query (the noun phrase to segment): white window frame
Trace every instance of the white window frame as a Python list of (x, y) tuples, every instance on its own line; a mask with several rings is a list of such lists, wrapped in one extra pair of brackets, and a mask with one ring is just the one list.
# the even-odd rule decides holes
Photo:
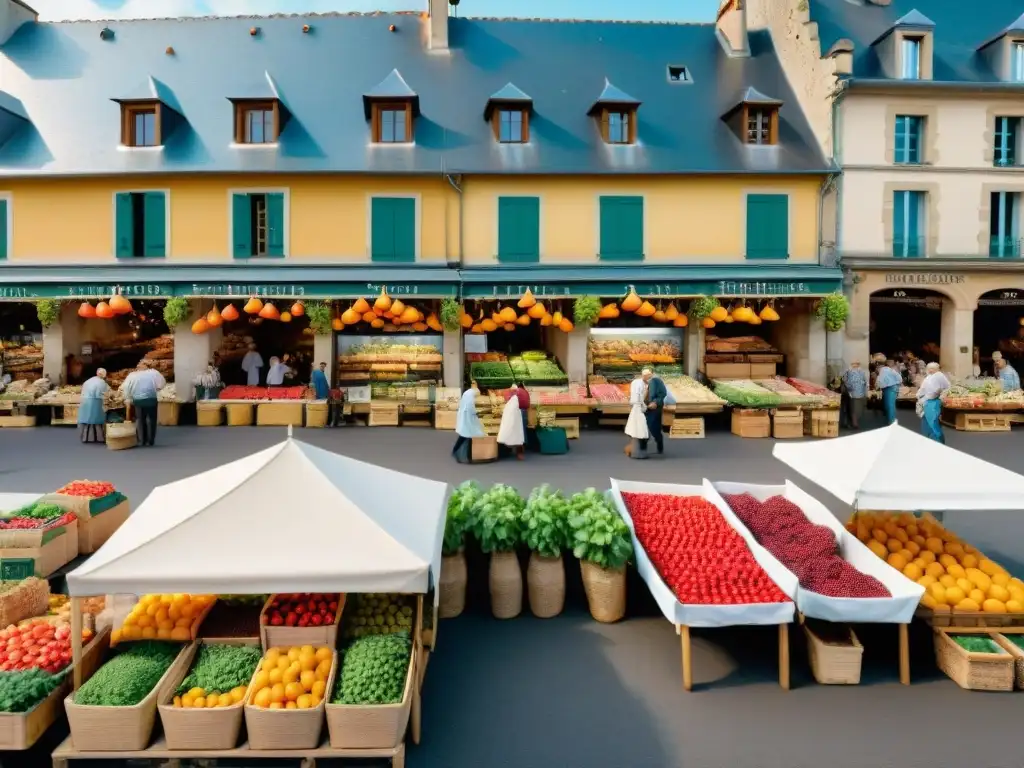
[[(990, 255), (995, 258), (1004, 258), (1016, 256), (1021, 256), (1020, 252), (1007, 254), (1002, 253), (1003, 243), (1007, 240), (1011, 242), (1021, 240), (1021, 204), (1022, 196), (1020, 192), (1002, 190), (993, 193), (997, 200), (996, 207), (998, 211), (998, 231), (990, 232), (990, 238), (1000, 240), (999, 253)], [(1006, 221), (1005, 214), (1009, 206), (1009, 221)]]
[(908, 80), (921, 80), (921, 58), (923, 46), (923, 37), (907, 35), (901, 38), (901, 79)]
[(759, 261), (766, 262), (782, 262), (789, 263), (801, 260), (794, 252), (794, 239), (795, 215), (793, 202), (797, 192), (790, 188), (767, 188), (749, 188), (742, 190), (741, 225), (743, 249), (737, 258), (743, 263), (748, 263), (747, 255), (748, 249), (747, 237), (748, 233), (747, 228), (748, 197), (752, 195), (782, 195), (787, 197), (787, 255), (785, 259), (754, 259), (749, 261), (755, 263)]
[(422, 258), (421, 250), (422, 244), (422, 195), (418, 193), (383, 193), (371, 192), (366, 195), (366, 213), (365, 256), (368, 262), (372, 262), (372, 232), (373, 200), (378, 198), (411, 199), (415, 200), (415, 235), (414, 262), (419, 263)]
[[(283, 206), (283, 252), (283, 256), (246, 256), (247, 259), (274, 261), (283, 258), (290, 258), (292, 254), (290, 243), (290, 187), (253, 187), (251, 188), (228, 188), (227, 193), (228, 228), (227, 237), (227, 254), (229, 259), (235, 259), (233, 238), (234, 230), (233, 213), (234, 215), (233, 200), (235, 194), (271, 194), (280, 193), (284, 195)], [(248, 146), (269, 146), (267, 145), (244, 145)]]
[[(500, 240), (500, 198), (536, 198), (538, 202), (538, 232), (539, 236), (538, 251), (538, 263), (543, 263), (544, 246), (545, 240), (544, 234), (545, 230), (545, 203), (544, 196), (539, 193), (510, 193), (496, 192), (494, 196), (493, 208), (494, 214), (493, 241), (493, 261), (498, 262), (500, 258), (499, 250)], [(598, 239), (601, 233), (598, 232)], [(598, 209), (598, 219), (600, 214)]]
[(1014, 82), (1024, 82), (1024, 40), (1011, 40), (1010, 57), (1010, 80)]
[(145, 257), (149, 259), (160, 258), (169, 259), (172, 253), (171, 246), (171, 188), (135, 188), (131, 189), (116, 189), (111, 196), (111, 251), (110, 256), (119, 263), (123, 263), (126, 259), (117, 257), (117, 194), (144, 194), (148, 192), (159, 192), (164, 194), (165, 202), (165, 253), (163, 257)]

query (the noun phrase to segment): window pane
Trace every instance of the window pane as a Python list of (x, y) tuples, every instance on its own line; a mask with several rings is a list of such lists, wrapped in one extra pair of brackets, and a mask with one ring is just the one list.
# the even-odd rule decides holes
[(269, 143), (274, 142), (273, 129), (273, 110), (250, 109), (245, 112), (245, 142), (254, 144)]
[(155, 112), (151, 111), (144, 111), (142, 112), (136, 112), (134, 116), (134, 145), (140, 147), (156, 145), (156, 139), (155, 135), (156, 131)]
[(748, 113), (747, 138), (747, 143), (752, 144), (769, 144), (770, 115), (762, 110), (753, 110)]
[(904, 38), (902, 44), (902, 56), (903, 60), (902, 79), (919, 79), (920, 75), (920, 38)]
[(265, 142), (272, 142), (276, 140), (276, 136), (274, 134), (273, 115), (272, 111), (267, 110), (262, 112), (262, 128)]
[(406, 113), (404, 109), (402, 110), (382, 110), (380, 113), (380, 141), (383, 143), (400, 143), (406, 141)]
[(394, 137), (393, 141), (398, 142), (405, 142), (407, 133), (406, 124), (406, 113), (403, 109), (399, 111), (395, 111), (394, 130)]
[(1024, 43), (1014, 43), (1012, 55), (1011, 70), (1011, 79), (1018, 82), (1024, 82)]
[(925, 255), (924, 227), (925, 223), (925, 193), (917, 191), (896, 191), (894, 195), (894, 203), (893, 256), (898, 257), (913, 257)]
[(499, 141), (507, 143), (518, 143), (523, 141), (523, 136), (522, 123), (523, 115), (520, 110), (501, 110), (499, 117)]

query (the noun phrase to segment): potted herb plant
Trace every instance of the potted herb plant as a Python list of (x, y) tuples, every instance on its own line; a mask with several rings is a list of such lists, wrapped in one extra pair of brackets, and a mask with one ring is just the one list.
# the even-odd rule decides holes
[(471, 513), (474, 505), (482, 494), (482, 489), (475, 481), (469, 480), (458, 486), (453, 492), (448, 502), (443, 540), (441, 573), (439, 583), (439, 618), (455, 618), (464, 611), (467, 579), (467, 569), (464, 551), (465, 535), (471, 522)]
[(571, 530), (574, 555), (580, 560), (582, 576), (591, 616), (598, 621), (608, 623), (620, 620), (625, 614), (626, 592), (625, 566), (632, 556), (632, 541), (628, 527), (604, 495), (592, 488), (576, 494), (569, 501), (568, 521)]
[(532, 613), (539, 618), (555, 617), (563, 611), (565, 596), (565, 576), (562, 553), (569, 543), (568, 514), (569, 504), (560, 491), (552, 490), (546, 484), (533, 490), (526, 503), (522, 517), (522, 528), (523, 538), (531, 553), (527, 569), (527, 581), (529, 604)]
[(492, 614), (497, 618), (514, 618), (520, 614), (522, 607), (522, 572), (515, 550), (521, 539), (521, 521), (525, 503), (517, 491), (508, 485), (497, 484), (479, 496), (473, 507), (472, 531), (483, 552), (491, 555), (489, 571), (489, 586), (491, 598)]

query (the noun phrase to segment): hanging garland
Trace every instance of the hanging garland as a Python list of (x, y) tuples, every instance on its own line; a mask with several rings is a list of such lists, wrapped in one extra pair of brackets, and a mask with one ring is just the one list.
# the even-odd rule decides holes
[(700, 322), (709, 317), (714, 310), (720, 306), (718, 299), (707, 295), (699, 295), (691, 301), (688, 313), (691, 319), (696, 322)]
[(163, 310), (163, 316), (169, 330), (173, 331), (176, 327), (188, 319), (190, 312), (189, 303), (187, 299), (180, 297), (175, 297), (167, 300)]
[(309, 304), (304, 307), (305, 313), (309, 320), (309, 327), (315, 335), (326, 335), (332, 332), (333, 309), (331, 303), (327, 301), (320, 301)]
[(815, 308), (815, 317), (824, 320), (827, 332), (835, 332), (841, 330), (845, 324), (850, 314), (850, 303), (842, 293), (834, 293), (822, 297)]
[(453, 332), (458, 330), (461, 326), (462, 306), (459, 301), (451, 297), (447, 297), (442, 300), (440, 310), (440, 320), (443, 327), (446, 331)]
[(589, 295), (584, 295), (575, 299), (573, 310), (573, 314), (575, 325), (581, 327), (589, 327), (595, 324), (599, 317), (602, 306), (600, 301), (597, 297)]
[(36, 302), (36, 308), (37, 316), (43, 328), (47, 328), (59, 320), (60, 310), (60, 301), (52, 299), (43, 299)]

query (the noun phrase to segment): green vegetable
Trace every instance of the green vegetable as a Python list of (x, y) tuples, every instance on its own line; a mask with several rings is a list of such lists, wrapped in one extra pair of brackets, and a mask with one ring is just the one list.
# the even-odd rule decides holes
[(329, 335), (332, 331), (333, 309), (331, 302), (325, 301), (317, 301), (305, 305), (305, 313), (309, 322), (309, 327), (315, 335)]
[(399, 703), (402, 699), (411, 655), (411, 641), (408, 630), (393, 634), (371, 636), (355, 640), (345, 653), (339, 682), (336, 686), (332, 703), (350, 705), (375, 705)]
[(184, 322), (188, 319), (190, 313), (190, 309), (188, 300), (182, 297), (173, 297), (166, 301), (163, 311), (163, 317), (169, 329), (173, 331), (176, 326)]
[(461, 326), (460, 322), (462, 307), (459, 301), (451, 297), (447, 297), (442, 300), (440, 308), (440, 320), (443, 328), (448, 331), (457, 331)]
[(49, 327), (59, 320), (61, 304), (59, 300), (51, 299), (43, 299), (36, 302), (36, 308), (37, 316), (43, 329)]
[(714, 394), (734, 405), (744, 406), (754, 408), (767, 408), (776, 406), (782, 403), (783, 397), (749, 380), (731, 380), (727, 381), (714, 382)]
[(471, 523), (471, 513), (474, 505), (482, 494), (482, 489), (475, 481), (469, 480), (458, 486), (453, 492), (448, 502), (446, 522), (443, 543), (443, 554), (447, 556), (454, 555), (463, 547), (466, 533)]
[(705, 295), (700, 295), (691, 300), (688, 313), (692, 321), (699, 322), (708, 317), (714, 309), (720, 306), (718, 299)]
[(503, 484), (497, 484), (479, 497), (472, 510), (472, 530), (484, 553), (514, 551), (521, 539), (522, 514), (526, 503), (514, 488)]
[(28, 712), (49, 695), (62, 682), (65, 673), (51, 675), (37, 668), (24, 671), (8, 671), (0, 672), (0, 712), (11, 713), (19, 713)]
[(414, 596), (400, 594), (358, 593), (349, 596), (342, 625), (343, 629), (343, 638), (348, 639), (409, 631), (413, 625), (414, 613)]
[(951, 637), (960, 647), (969, 652), (974, 653), (1006, 653), (995, 641), (987, 637), (975, 635), (951, 635)]
[(175, 692), (180, 695), (197, 686), (209, 692), (225, 693), (237, 687), (248, 685), (262, 656), (262, 652), (259, 646), (250, 646), (208, 645), (204, 644), (200, 647), (190, 670)]
[(10, 516), (15, 517), (24, 517), (43, 520), (54, 519), (61, 516), (65, 513), (61, 508), (54, 504), (42, 502), (35, 502), (11, 513)]
[(574, 302), (573, 317), (575, 325), (579, 327), (588, 327), (593, 325), (597, 322), (601, 306), (601, 302), (597, 297), (590, 295), (586, 295), (576, 298)]
[(513, 377), (511, 368), (507, 362), (479, 362), (471, 364), (471, 378), (476, 381), (482, 389), (504, 389), (510, 387), (513, 382)]
[(559, 557), (564, 549), (569, 548), (571, 532), (568, 523), (569, 504), (560, 491), (553, 491), (545, 484), (533, 490), (526, 504), (521, 517), (524, 540), (530, 550), (544, 557)]
[(841, 330), (850, 314), (850, 303), (842, 293), (834, 293), (825, 296), (817, 303), (814, 313), (816, 318), (823, 319), (827, 330), (833, 332)]
[(219, 603), (234, 606), (255, 606), (262, 607), (270, 596), (266, 594), (226, 594), (217, 596)]
[(629, 528), (605, 496), (591, 487), (571, 497), (569, 504), (569, 525), (573, 533), (572, 540), (575, 558), (587, 561), (604, 568), (615, 569), (623, 567), (633, 555), (632, 541)]
[(181, 650), (182, 646), (160, 641), (141, 641), (131, 645), (108, 661), (75, 693), (74, 704), (90, 706), (133, 706), (141, 702), (155, 687)]
[(1008, 640), (1019, 648), (1024, 649), (1024, 635), (1020, 634), (1008, 634), (1004, 635)]

